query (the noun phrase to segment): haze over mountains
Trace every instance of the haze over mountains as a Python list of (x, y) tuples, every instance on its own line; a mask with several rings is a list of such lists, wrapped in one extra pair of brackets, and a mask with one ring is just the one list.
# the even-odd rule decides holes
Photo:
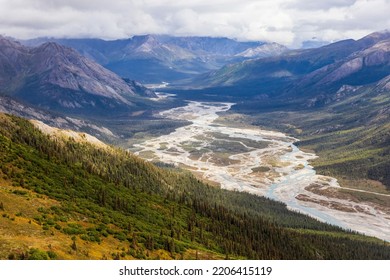
[[(195, 84), (200, 88), (222, 87), (231, 93), (236, 92), (238, 96), (249, 96), (260, 98), (281, 96), (286, 99), (304, 96), (305, 98), (335, 93), (344, 85), (359, 86), (378, 82), (379, 87), (386, 86), (386, 82), (380, 80), (387, 79), (390, 72), (390, 32), (386, 31), (371, 34), (359, 40), (345, 40), (318, 48), (303, 50), (290, 51), (278, 56), (250, 60), (235, 64), (228, 65), (223, 68), (195, 78), (191, 86)], [(243, 89), (237, 92), (238, 88)]]
[[(0, 92), (29, 106), (61, 113), (79, 114), (87, 117), (100, 115), (131, 114), (160, 107), (158, 103), (148, 101), (150, 97), (156, 97), (154, 93), (128, 77), (151, 82), (174, 81), (190, 98), (203, 98), (202, 92), (207, 94), (208, 98), (246, 100), (250, 101), (244, 107), (260, 107), (289, 106), (306, 107), (321, 106), (368, 86), (375, 92), (381, 92), (389, 88), (390, 58), (389, 52), (390, 34), (387, 30), (371, 34), (359, 40), (345, 40), (317, 48), (297, 50), (288, 50), (284, 47), (275, 43), (253, 42), (239, 42), (235, 40), (224, 38), (192, 37), (177, 37), (158, 35), (135, 36), (125, 40), (106, 41), (98, 39), (56, 39), (52, 43), (46, 38), (25, 41), (26, 46), (4, 37), (0, 37)], [(183, 77), (187, 79), (178, 83)], [(187, 89), (200, 89), (194, 91)]]
[[(0, 41), (1, 62), (0, 77), (0, 89), (2, 93), (41, 108), (73, 113), (88, 112), (102, 113), (109, 108), (121, 111), (143, 109), (147, 106), (141, 97), (155, 97), (154, 93), (130, 79), (144, 80), (148, 82), (177, 81), (185, 78), (185, 88), (199, 89), (217, 96), (229, 96), (267, 101), (276, 98), (280, 101), (313, 106), (324, 104), (335, 98), (336, 94), (345, 93), (355, 87), (370, 85), (376, 83), (375, 90), (380, 91), (389, 87), (390, 57), (389, 52), (390, 36), (388, 31), (371, 34), (359, 40), (345, 40), (314, 49), (290, 50), (276, 43), (253, 42), (241, 42), (225, 38), (191, 37), (177, 37), (158, 35), (135, 36), (125, 40), (106, 41), (98, 39), (54, 39), (58, 43), (51, 42), (46, 38), (24, 41), (29, 47), (2, 37)], [(195, 92), (194, 99), (199, 96)], [(100, 64), (112, 70), (105, 69)]]
[[(380, 81), (389, 74), (389, 31), (384, 31), (371, 34), (359, 40), (345, 40), (317, 48), (297, 50), (289, 50), (285, 47), (275, 43), (253, 42), (240, 42), (225, 38), (189, 37), (177, 37), (158, 35), (135, 36), (129, 39), (123, 40), (106, 41), (98, 39), (54, 39), (58, 43), (72, 47), (85, 56), (99, 63), (122, 77), (150, 83), (175, 82), (187, 78), (186, 84), (191, 88), (225, 88), (238, 92), (235, 88), (240, 88), (240, 95), (246, 95), (266, 97), (283, 95), (287, 98), (298, 95), (322, 95), (336, 92), (344, 85), (356, 86)], [(41, 38), (33, 40), (25, 41), (29, 46), (38, 45), (51, 39)], [(382, 81), (378, 86), (385, 86)]]
[(23, 42), (34, 47), (48, 41), (54, 41), (64, 45), (69, 46), (77, 50), (83, 55), (94, 60), (123, 77), (137, 80), (148, 83), (160, 83), (164, 81), (169, 82), (180, 79), (191, 77), (196, 74), (204, 73), (213, 70), (218, 69), (228, 63), (242, 61), (249, 58), (273, 56), (285, 52), (287, 48), (276, 43), (254, 42), (241, 42), (226, 38), (196, 37), (176, 37), (165, 35), (146, 35), (142, 36), (135, 36), (129, 39), (108, 41), (97, 39), (60, 39), (42, 38)]

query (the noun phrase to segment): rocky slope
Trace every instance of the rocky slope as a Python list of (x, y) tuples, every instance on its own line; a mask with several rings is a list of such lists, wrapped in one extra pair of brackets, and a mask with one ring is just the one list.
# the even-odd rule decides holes
[(284, 96), (284, 99), (300, 96), (310, 96), (324, 94), (332, 94), (336, 92), (344, 85), (358, 86), (377, 82), (386, 77), (390, 72), (390, 32), (386, 31), (371, 34), (359, 40), (347, 40), (314, 49), (289, 51), (281, 56), (250, 60), (240, 63), (229, 65), (221, 69), (196, 78), (195, 85), (202, 87), (229, 87), (245, 89), (240, 91), (240, 95), (250, 95)]
[(126, 82), (117, 75), (98, 64), (82, 56), (73, 49), (51, 42), (33, 48), (24, 46), (14, 41), (1, 37), (0, 42), (0, 92), (42, 108), (60, 111), (80, 112), (92, 110), (103, 111), (116, 108), (124, 110), (134, 107), (134, 103), (140, 96), (155, 97), (154, 93), (141, 85), (131, 81)]
[(301, 86), (314, 84), (315, 87), (320, 88), (330, 88), (339, 87), (344, 84), (355, 85), (363, 85), (378, 81), (386, 76), (390, 71), (390, 34), (388, 39), (378, 41), (372, 45), (359, 51), (353, 53), (345, 58), (314, 71), (303, 78), (299, 85)]
[(9, 97), (0, 96), (0, 112), (18, 116), (28, 119), (31, 119), (39, 121), (54, 127), (68, 130), (69, 129), (76, 131), (83, 132), (88, 132), (102, 139), (110, 141), (118, 136), (108, 128), (104, 126), (95, 124), (87, 120), (78, 118), (70, 117), (39, 109), (35, 107), (26, 105), (19, 102)]
[(245, 51), (235, 55), (239, 57), (254, 58), (269, 57), (271, 56), (283, 54), (285, 52), (287, 52), (288, 48), (282, 45), (275, 43), (268, 43), (270, 44), (266, 44), (245, 50)]

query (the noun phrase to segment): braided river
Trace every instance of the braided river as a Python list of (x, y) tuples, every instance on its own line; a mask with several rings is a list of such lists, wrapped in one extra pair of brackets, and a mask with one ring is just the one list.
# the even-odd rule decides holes
[[(218, 122), (219, 114), (228, 112), (233, 103), (213, 103), (189, 101), (186, 106), (171, 109), (159, 113), (160, 117), (190, 121), (189, 125), (178, 128), (173, 132), (134, 145), (131, 149), (134, 153), (147, 160), (165, 162), (192, 171), (195, 175), (210, 183), (218, 185), (224, 189), (247, 192), (284, 202), (289, 209), (301, 212), (322, 221), (385, 240), (390, 241), (390, 209), (370, 202), (357, 201), (347, 196), (338, 195), (337, 190), (343, 189), (335, 178), (319, 175), (310, 164), (310, 160), (316, 158), (315, 154), (301, 151), (293, 144), (299, 140), (279, 132), (265, 130), (251, 126), (235, 126), (224, 123)], [(377, 193), (370, 193), (373, 195), (386, 196), (390, 199), (389, 195)]]

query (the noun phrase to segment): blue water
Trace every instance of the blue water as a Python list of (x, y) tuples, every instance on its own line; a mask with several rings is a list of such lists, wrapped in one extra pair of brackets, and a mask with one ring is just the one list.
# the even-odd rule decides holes
[[(311, 176), (315, 175), (316, 173), (312, 166), (309, 165), (307, 161), (303, 161), (304, 168), (299, 170), (294, 170), (288, 175), (284, 176), (280, 182), (274, 183), (270, 186), (268, 191), (265, 196), (273, 200), (281, 201), (275, 193), (275, 192), (279, 187), (289, 185), (293, 185), (297, 182)], [(340, 221), (331, 216), (316, 209), (300, 205), (294, 195), (294, 198), (288, 201), (282, 201), (288, 206), (299, 212), (309, 215), (324, 222), (344, 228), (348, 228)], [(300, 151), (295, 145), (291, 144), (292, 151), (283, 156), (282, 159), (287, 161), (295, 157), (295, 154)]]

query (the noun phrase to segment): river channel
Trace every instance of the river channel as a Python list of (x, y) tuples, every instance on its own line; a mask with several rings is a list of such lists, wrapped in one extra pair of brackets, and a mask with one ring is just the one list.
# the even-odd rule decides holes
[(225, 189), (249, 192), (253, 194), (265, 196), (285, 203), (290, 209), (304, 213), (328, 223), (354, 230), (390, 241), (390, 216), (388, 212), (378, 209), (375, 205), (363, 204), (335, 197), (331, 198), (319, 194), (310, 190), (310, 188), (340, 188), (336, 179), (318, 175), (309, 163), (316, 155), (299, 150), (293, 143), (299, 140), (279, 132), (264, 130), (251, 126), (235, 127), (217, 122), (220, 113), (228, 111), (234, 103), (213, 103), (189, 101), (186, 106), (163, 111), (159, 115), (165, 118), (173, 119), (188, 120), (191, 124), (177, 129), (172, 133), (144, 141), (143, 143), (135, 144), (131, 150), (141, 157), (153, 161), (159, 161), (172, 164), (191, 171), (198, 176), (209, 182), (217, 184)]

